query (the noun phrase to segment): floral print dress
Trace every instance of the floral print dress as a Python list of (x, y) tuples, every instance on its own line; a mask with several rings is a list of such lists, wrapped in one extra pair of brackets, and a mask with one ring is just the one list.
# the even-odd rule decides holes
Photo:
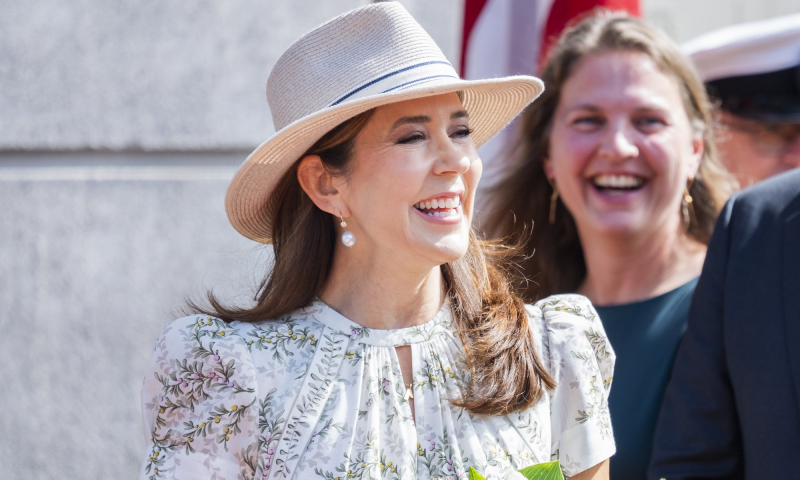
[[(170, 322), (157, 342), (143, 389), (144, 420), (149, 448), (140, 473), (140, 479), (457, 479), (467, 479), (470, 466), (489, 479), (505, 478), (510, 472), (537, 463), (560, 459), (564, 475), (571, 476), (608, 458), (616, 452), (607, 404), (615, 357), (590, 301), (577, 295), (559, 295), (527, 307), (542, 362), (559, 385), (530, 409), (502, 416), (476, 415), (450, 404), (469, 380), (463, 345), (452, 323), (448, 303), (427, 324), (394, 330), (371, 330), (349, 320), (319, 300), (280, 319), (256, 323), (226, 322), (201, 314)], [(411, 346), (413, 371), (414, 421), (394, 347)]]

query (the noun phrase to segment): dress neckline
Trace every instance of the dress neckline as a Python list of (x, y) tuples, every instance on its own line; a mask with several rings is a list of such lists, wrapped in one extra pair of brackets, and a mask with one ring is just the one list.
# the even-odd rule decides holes
[(655, 296), (621, 304), (599, 305), (594, 305), (597, 311), (603, 310), (608, 311), (616, 309), (625, 309), (633, 307), (645, 307), (665, 301), (671, 298), (694, 290), (699, 277), (695, 277), (687, 282), (671, 290)]
[(352, 341), (375, 346), (390, 347), (397, 347), (427, 341), (452, 329), (452, 314), (449, 301), (445, 301), (442, 307), (433, 318), (421, 325), (396, 329), (374, 329), (362, 326), (339, 313), (320, 299), (316, 298), (304, 309), (305, 313), (324, 325), (342, 334), (349, 336)]

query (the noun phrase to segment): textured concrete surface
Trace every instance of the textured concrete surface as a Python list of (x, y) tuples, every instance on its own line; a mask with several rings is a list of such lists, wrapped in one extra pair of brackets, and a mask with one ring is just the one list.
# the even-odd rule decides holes
[(661, 28), (678, 42), (683, 42), (707, 32), (733, 24), (748, 22), (800, 12), (800, 0), (763, 0), (759, 1), (741, 0), (640, 0), (645, 18)]
[(270, 249), (241, 238), (228, 224), (222, 207), (227, 178), (214, 180), (0, 181), (0, 288), (0, 361), (3, 371), (0, 395), (0, 479), (87, 479), (134, 478), (145, 449), (139, 401), (142, 379), (155, 341), (167, 321), (176, 317), (186, 295), (201, 295), (211, 285), (225, 298), (245, 302), (257, 275), (270, 259)]
[[(267, 75), (283, 50), (306, 31), (336, 15), (367, 2), (360, 0), (247, 1), (243, 0), (146, 1), (46, 0), (27, 2), (0, 0), (0, 113), (0, 149), (82, 149), (89, 148), (169, 150), (174, 149), (238, 149), (258, 145), (273, 129), (265, 98)], [(461, 6), (460, 0), (409, 0), (403, 2), (455, 62), (459, 49)]]

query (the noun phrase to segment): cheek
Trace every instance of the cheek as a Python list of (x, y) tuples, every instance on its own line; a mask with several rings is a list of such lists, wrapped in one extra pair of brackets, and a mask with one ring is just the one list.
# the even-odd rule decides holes
[(402, 216), (408, 215), (410, 206), (416, 201), (420, 190), (420, 176), (408, 163), (385, 161), (378, 168), (370, 169), (364, 169), (358, 172), (359, 182), (353, 184), (358, 212), (364, 216), (365, 228), (369, 229), (369, 225), (380, 225), (380, 229), (395, 231), (403, 224)]
[(664, 135), (644, 139), (640, 144), (640, 152), (642, 156), (657, 176), (667, 183), (674, 183), (685, 184), (689, 177), (694, 175), (697, 161), (693, 147), (692, 138), (684, 135)]
[[(550, 138), (550, 148), (548, 154), (553, 171), (557, 181), (565, 175), (573, 176), (578, 175), (585, 167), (592, 153), (597, 147), (597, 140), (593, 135), (581, 134), (577, 134), (566, 129), (555, 128)], [(560, 180), (566, 180), (564, 177)]]
[(747, 175), (759, 175), (764, 171), (771, 169), (776, 162), (773, 158), (761, 154), (755, 146), (747, 134), (736, 132), (730, 132), (722, 136), (718, 143), (720, 158), (724, 165), (734, 173), (743, 173)]
[(469, 170), (464, 175), (465, 187), (470, 195), (474, 198), (476, 190), (482, 176), (483, 167), (481, 159), (479, 158), (471, 162)]

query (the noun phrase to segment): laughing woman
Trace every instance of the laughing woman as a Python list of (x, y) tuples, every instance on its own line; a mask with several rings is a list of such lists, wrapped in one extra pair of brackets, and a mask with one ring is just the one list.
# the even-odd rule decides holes
[(230, 185), (225, 205), (234, 228), (251, 239), (274, 246), (274, 266), (250, 308), (221, 306), (211, 295), (209, 310), (170, 323), (157, 343), (142, 395), (149, 449), (140, 478), (399, 479), (466, 478), (471, 467), (492, 480), (531, 465), (558, 459), (565, 474), (574, 478), (607, 478), (607, 459), (616, 451), (605, 400), (615, 358), (591, 304), (580, 296), (555, 296), (528, 307), (511, 292), (502, 264), (502, 249), (478, 241), (472, 232), (473, 201), (482, 166), (475, 147), (494, 135), (542, 91), (541, 82), (529, 76), (467, 82), (460, 80), (432, 40), (399, 4), (381, 3), (352, 11), (315, 29), (292, 45), (278, 61), (268, 80), (268, 98), (278, 131), (248, 158)]
[(619, 449), (610, 468), (613, 479), (645, 479), (655, 423), (678, 344), (686, 327), (689, 304), (704, 260), (706, 248), (717, 215), (731, 189), (729, 178), (719, 164), (711, 138), (710, 106), (704, 88), (690, 62), (667, 36), (638, 19), (605, 14), (584, 20), (562, 36), (542, 73), (547, 89), (534, 107), (524, 114), (515, 162), (495, 191), (494, 204), (498, 212), (510, 212), (490, 217), (489, 229), (501, 237), (522, 233), (515, 225), (533, 225), (524, 272), (530, 278), (526, 298), (578, 291), (595, 303), (619, 358), (609, 403)]

